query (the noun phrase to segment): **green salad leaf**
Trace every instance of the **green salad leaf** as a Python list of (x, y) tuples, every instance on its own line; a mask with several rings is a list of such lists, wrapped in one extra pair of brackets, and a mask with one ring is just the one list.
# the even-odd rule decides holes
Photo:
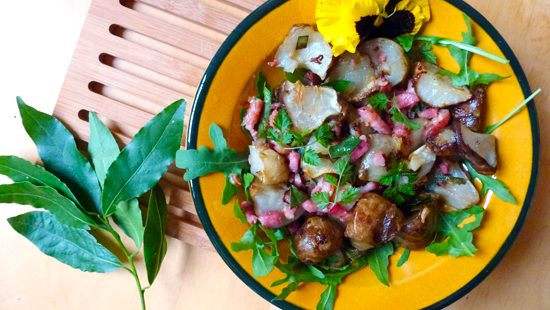
[(373, 107), (376, 111), (381, 112), (386, 111), (388, 108), (388, 104), (390, 100), (386, 94), (382, 93), (378, 93), (373, 95), (368, 99), (368, 104)]
[(323, 124), (315, 131), (314, 136), (317, 142), (323, 146), (324, 147), (328, 147), (330, 143), (334, 140), (335, 136), (331, 126), (328, 124)]
[(259, 72), (257, 82), (258, 98), (264, 101), (264, 106), (261, 120), (258, 126), (258, 132), (260, 137), (265, 138), (267, 137), (267, 131), (269, 127), (269, 120), (271, 112), (271, 108), (273, 95), (273, 91), (270, 89), (266, 79), (262, 72)]
[(65, 264), (83, 271), (104, 273), (116, 270), (124, 267), (118, 258), (107, 249), (98, 243), (86, 230), (68, 226), (64, 224), (51, 214), (47, 212), (30, 212), (8, 219), (8, 222), (12, 228), (29, 240), (45, 254), (52, 257)]
[(389, 286), (389, 274), (388, 270), (389, 262), (389, 258), (394, 252), (394, 248), (392, 243), (388, 242), (370, 251), (367, 255), (367, 259), (369, 267), (374, 273), (379, 281), (384, 285)]
[(402, 266), (407, 262), (410, 256), (411, 250), (409, 249), (405, 249), (400, 257), (400, 258), (397, 264), (397, 267), (401, 267)]
[[(473, 235), (472, 231), (480, 226), (485, 211), (482, 207), (474, 206), (464, 210), (446, 212), (442, 212), (437, 226), (438, 238), (427, 247), (426, 250), (438, 256), (446, 255), (450, 255), (454, 257), (467, 256), (473, 256), (478, 251), (473, 242)], [(464, 222), (473, 216), (474, 221), (469, 222)]]
[(416, 193), (414, 183), (417, 178), (417, 174), (407, 169), (405, 162), (401, 161), (393, 165), (387, 175), (381, 178), (380, 184), (389, 187), (384, 191), (383, 195), (387, 198), (399, 205), (402, 205), (409, 198), (413, 197)]
[(395, 103), (390, 110), (391, 117), (394, 122), (398, 122), (403, 124), (410, 129), (416, 131), (420, 130), (422, 127), (422, 125), (413, 121), (406, 116), (397, 106)]
[(347, 91), (352, 85), (353, 87), (353, 82), (345, 80), (335, 80), (333, 81), (327, 82), (321, 85), (321, 86), (333, 88), (335, 91), (339, 93), (343, 93)]
[(360, 139), (352, 135), (350, 135), (344, 140), (339, 144), (334, 146), (329, 147), (329, 154), (331, 158), (339, 158), (348, 155), (361, 143)]
[(479, 173), (474, 169), (470, 163), (466, 162), (465, 164), (470, 174), (474, 180), (477, 179), (481, 182), (482, 186), (482, 194), (486, 195), (489, 190), (493, 191), (494, 194), (500, 199), (506, 202), (514, 204), (518, 204), (517, 200), (503, 182), (495, 178), (488, 176), (483, 175)]
[(290, 202), (291, 208), (294, 208), (300, 205), (305, 201), (308, 200), (308, 196), (294, 186), (291, 186), (290, 193)]

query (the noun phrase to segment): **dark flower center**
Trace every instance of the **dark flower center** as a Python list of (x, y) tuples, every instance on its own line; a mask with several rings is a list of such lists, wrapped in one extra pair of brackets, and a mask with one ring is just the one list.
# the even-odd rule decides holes
[(394, 38), (400, 35), (412, 32), (415, 26), (415, 17), (411, 12), (404, 10), (400, 10), (391, 15), (391, 17), (384, 19), (383, 24), (378, 27), (374, 26), (374, 21), (376, 20), (376, 16), (370, 16), (362, 17), (361, 20), (356, 23), (356, 29), (361, 39), (367, 39), (379, 37)]

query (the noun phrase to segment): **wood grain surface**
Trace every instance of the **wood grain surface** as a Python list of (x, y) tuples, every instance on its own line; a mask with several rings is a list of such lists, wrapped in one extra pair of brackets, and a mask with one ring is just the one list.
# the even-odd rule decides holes
[[(86, 141), (88, 137), (87, 124), (81, 110), (95, 110), (116, 132), (121, 143), (126, 143), (140, 127), (166, 104), (183, 97), (191, 104), (197, 86), (211, 58), (225, 38), (248, 13), (264, 1), (258, 0), (143, 0), (137, 1), (93, 0), (64, 83), (54, 113), (73, 129), (79, 138)], [(515, 52), (523, 67), (533, 89), (542, 87), (544, 92), (537, 100), (541, 131), (541, 151), (540, 180), (530, 215), (515, 244), (499, 266), (472, 292), (449, 308), (456, 309), (550, 309), (550, 258), (550, 209), (544, 205), (550, 198), (544, 182), (550, 177), (550, 147), (545, 143), (550, 135), (550, 108), (546, 103), (550, 96), (550, 75), (546, 72), (550, 59), (550, 0), (517, 1), (469, 0), (467, 2), (484, 15), (501, 33)], [(238, 280), (213, 251), (197, 218), (187, 186), (176, 169), (172, 169), (163, 181), (164, 188), (169, 189), (170, 205), (169, 235), (189, 244), (170, 238), (168, 258), (156, 285), (148, 293), (150, 309), (181, 309), (191, 307), (198, 309), (266, 309), (273, 308)], [(84, 274), (70, 269), (47, 257), (43, 257), (25, 240), (10, 230), (4, 219), (22, 211), (0, 211), (0, 251), (4, 254), (8, 248), (13, 255), (0, 255), (0, 265), (9, 266), (2, 274), (6, 280), (0, 281), (0, 309), (95, 309), (100, 308), (137, 309), (138, 301), (131, 280), (125, 272), (117, 272), (107, 275)], [(16, 153), (27, 157), (34, 157), (31, 143), (13, 121), (15, 110), (2, 104), (0, 108), (2, 119), (0, 154)], [(84, 10), (91, 1), (65, 1), (59, 4)], [(20, 80), (18, 87), (43, 87), (48, 82)], [(44, 111), (51, 110), (56, 102), (50, 101), (41, 105)], [(83, 15), (80, 20), (71, 21), (70, 26), (81, 27)], [(27, 26), (39, 34), (38, 23)], [(65, 68), (50, 71), (63, 75)], [(34, 59), (31, 53), (19, 56)], [(21, 58), (19, 63), (25, 64), (26, 59)]]

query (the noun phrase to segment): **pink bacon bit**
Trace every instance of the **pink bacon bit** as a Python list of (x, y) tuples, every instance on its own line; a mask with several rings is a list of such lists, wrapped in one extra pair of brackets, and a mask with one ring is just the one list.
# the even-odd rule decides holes
[(422, 118), (428, 119), (430, 120), (438, 116), (439, 109), (435, 108), (429, 108), (423, 110), (418, 113), (418, 116)]
[(295, 151), (291, 151), (288, 155), (287, 157), (289, 162), (289, 167), (290, 171), (297, 174), (300, 168), (301, 155), (297, 152)]
[(369, 126), (379, 133), (389, 135), (392, 133), (390, 128), (371, 106), (368, 105), (359, 109), (358, 108), (358, 113), (362, 120)]
[(308, 212), (311, 213), (315, 213), (319, 211), (319, 210), (316, 204), (311, 200), (307, 200), (302, 203), (302, 208)]
[(283, 213), (286, 219), (291, 220), (295, 218), (295, 215), (297, 208), (291, 208), (290, 205), (286, 205), (283, 210)]
[(319, 181), (313, 189), (312, 192), (312, 194), (319, 192), (323, 192), (327, 193), (332, 197), (336, 189), (337, 188), (333, 185), (325, 181), (323, 177), (321, 177)]
[(280, 146), (280, 145), (273, 141), (269, 141), (270, 147), (279, 154), (285, 156), (286, 156), (291, 152), (288, 150), (286, 150)]
[(242, 186), (242, 182), (239, 175), (235, 173), (231, 173), (229, 176), (230, 183), (233, 185), (238, 186)]
[(363, 134), (360, 138), (361, 140), (360, 144), (351, 152), (351, 162), (355, 162), (359, 160), (361, 158), (369, 151), (370, 147), (371, 146), (367, 143), (366, 138)]
[(444, 160), (440, 163), (439, 168), (439, 169), (444, 175), (448, 175), (450, 171), (450, 163), (448, 161)]
[(387, 93), (392, 90), (393, 85), (388, 81), (386, 77), (380, 77), (382, 78), (378, 78), (375, 83), (376, 86), (375, 86), (378, 91), (383, 93)]
[(297, 173), (292, 176), (291, 183), (292, 183), (298, 188), (302, 188), (304, 185), (303, 179), (299, 173)]
[(351, 217), (351, 212), (346, 209), (346, 208), (339, 204), (335, 204), (331, 206), (330, 206), (328, 210), (328, 214), (337, 218), (343, 222), (347, 222)]
[(386, 62), (388, 58), (386, 53), (382, 52), (380, 53), (379, 53), (378, 57), (381, 63), (382, 62)]
[(449, 123), (451, 118), (451, 114), (448, 110), (444, 109), (440, 109), (438, 114), (437, 117), (433, 118), (426, 126), (426, 136), (429, 138), (434, 137), (442, 131)]
[(384, 153), (380, 152), (375, 152), (377, 153), (374, 153), (372, 158), (372, 162), (375, 166), (384, 167), (386, 166), (386, 159)]
[(274, 61), (267, 62), (267, 65), (270, 67), (274, 68), (278, 66), (279, 64), (277, 60), (272, 60)]
[(246, 201), (242, 201), (240, 206), (245, 215), (247, 220), (250, 225), (253, 225), (257, 223), (258, 219), (253, 206), (250, 202)]
[(281, 211), (269, 211), (259, 216), (259, 220), (262, 225), (267, 228), (277, 228), (282, 226), (285, 216), (283, 212)]
[(249, 97), (249, 103), (250, 105), (246, 113), (242, 123), (245, 128), (251, 135), (255, 141), (258, 137), (258, 133), (255, 128), (261, 118), (261, 114), (263, 110), (264, 104), (263, 100), (259, 99), (255, 97)]
[(363, 194), (374, 191), (378, 190), (380, 187), (380, 185), (378, 183), (374, 182), (370, 182), (365, 185), (359, 188), (361, 194)]
[(417, 105), (420, 101), (420, 99), (416, 93), (412, 79), (408, 84), (408, 87), (406, 91), (398, 92), (396, 96), (396, 102), (397, 106), (401, 109), (409, 109)]
[(411, 133), (410, 130), (405, 124), (396, 122), (394, 125), (392, 133), (394, 137), (400, 137), (407, 141), (411, 141), (410, 137)]

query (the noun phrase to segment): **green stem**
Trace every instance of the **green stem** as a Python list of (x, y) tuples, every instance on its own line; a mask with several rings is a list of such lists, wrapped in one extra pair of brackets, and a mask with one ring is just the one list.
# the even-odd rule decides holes
[(106, 218), (104, 222), (107, 228), (107, 229), (115, 239), (117, 243), (130, 263), (130, 268), (124, 268), (131, 273), (135, 280), (138, 290), (140, 298), (141, 306), (141, 310), (146, 310), (146, 305), (145, 301), (144, 292), (145, 291), (142, 287), (135, 265), (134, 260), (134, 255), (130, 254), (128, 250), (122, 241), (119, 234), (115, 231)]
[(495, 130), (501, 126), (516, 115), (532, 100), (543, 91), (539, 88), (530, 96), (526, 99), (517, 107), (504, 118), (500, 121), (499, 122), (488, 127), (487, 126), (486, 133), (488, 134), (492, 134)]
[(418, 41), (430, 42), (430, 43), (442, 46), (447, 46), (451, 45), (461, 49), (487, 58), (498, 62), (504, 64), (509, 64), (510, 62), (509, 60), (490, 53), (478, 47), (464, 43), (438, 37), (426, 36), (421, 35), (413, 38)]

